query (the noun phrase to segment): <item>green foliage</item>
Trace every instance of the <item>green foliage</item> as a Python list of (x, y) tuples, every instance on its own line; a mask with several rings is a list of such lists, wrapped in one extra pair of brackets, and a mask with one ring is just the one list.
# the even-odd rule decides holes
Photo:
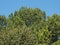
[(52, 41), (51, 42), (57, 41), (58, 40), (57, 36), (60, 35), (60, 16), (56, 14), (55, 13), (52, 17), (48, 17), (48, 30), (51, 31), (52, 35), (52, 40), (51, 38)]
[(60, 40), (58, 42), (58, 35), (60, 35), (60, 15), (56, 14), (51, 15), (53, 16), (48, 16), (47, 18), (45, 11), (43, 11), (38, 8), (29, 8), (23, 7), (21, 8), (19, 9), (21, 10), (15, 11), (13, 14), (12, 12), (6, 20), (6, 17), (4, 16), (0, 16), (0, 45), (59, 45), (60, 43), (59, 44)]
[(50, 33), (47, 29), (45, 30), (44, 28), (42, 31), (41, 29), (38, 33), (39, 43), (45, 44), (43, 43), (47, 44), (50, 44), (51, 38), (51, 31)]
[(57, 41), (51, 45), (60, 45), (60, 40)]
[(31, 32), (33, 31), (28, 28), (24, 26), (25, 27), (23, 27), (19, 29), (15, 28), (14, 30), (4, 30), (6, 31), (2, 30), (0, 32), (0, 45), (37, 45), (38, 44), (37, 41), (36, 35), (33, 33)]
[(7, 25), (6, 17), (4, 16), (0, 16), (0, 30), (6, 27)]

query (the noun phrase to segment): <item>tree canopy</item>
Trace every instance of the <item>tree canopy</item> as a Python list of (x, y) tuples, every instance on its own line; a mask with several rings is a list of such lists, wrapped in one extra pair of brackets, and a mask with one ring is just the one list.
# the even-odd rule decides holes
[(21, 7), (20, 10), (16, 11), (13, 13), (9, 14), (8, 18), (7, 18), (4, 16), (0, 15), (0, 45), (59, 45), (60, 43), (58, 42), (60, 42), (58, 38), (58, 37), (60, 34), (60, 15), (56, 14), (54, 14), (51, 16), (47, 16), (45, 11), (43, 11), (38, 8), (31, 8)]

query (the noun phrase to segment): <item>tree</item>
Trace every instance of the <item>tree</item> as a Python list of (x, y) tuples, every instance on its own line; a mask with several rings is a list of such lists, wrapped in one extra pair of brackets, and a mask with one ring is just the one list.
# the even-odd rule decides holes
[(58, 36), (60, 32), (60, 16), (56, 14), (52, 15), (54, 16), (48, 18), (48, 30), (52, 32), (52, 37), (51, 41), (54, 42), (58, 40), (58, 39), (57, 35)]
[(43, 11), (38, 8), (31, 8), (21, 7), (20, 10), (16, 11), (15, 12), (10, 14), (8, 18), (7, 18), (4, 16), (0, 16), (0, 30), (1, 28), (0, 35), (0, 45), (53, 45), (51, 44), (55, 45), (58, 45), (60, 41), (58, 41), (58, 35), (60, 35), (60, 15), (56, 14), (51, 15), (53, 16), (46, 16), (46, 15), (45, 11)]
[(6, 27), (7, 26), (6, 17), (4, 16), (0, 16), (0, 30)]

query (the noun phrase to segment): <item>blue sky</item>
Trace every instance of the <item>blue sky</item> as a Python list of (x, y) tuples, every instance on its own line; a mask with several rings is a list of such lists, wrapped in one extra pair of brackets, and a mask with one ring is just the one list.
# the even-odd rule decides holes
[(49, 16), (55, 13), (60, 14), (60, 0), (0, 0), (0, 15), (4, 15), (8, 17), (8, 15), (16, 10), (19, 10), (22, 6), (34, 8), (40, 8), (41, 10), (46, 12), (46, 15), (50, 15)]

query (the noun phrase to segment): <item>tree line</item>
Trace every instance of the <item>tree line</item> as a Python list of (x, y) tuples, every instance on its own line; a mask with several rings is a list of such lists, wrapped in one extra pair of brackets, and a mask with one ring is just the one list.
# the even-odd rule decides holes
[(60, 36), (60, 15), (56, 14), (54, 14), (51, 16), (46, 16), (46, 12), (41, 10), (38, 8), (30, 8), (22, 7), (17, 11), (16, 11), (13, 13), (9, 14), (8, 18), (7, 18), (4, 16), (0, 15), (0, 45), (60, 45), (60, 38), (57, 36)]

